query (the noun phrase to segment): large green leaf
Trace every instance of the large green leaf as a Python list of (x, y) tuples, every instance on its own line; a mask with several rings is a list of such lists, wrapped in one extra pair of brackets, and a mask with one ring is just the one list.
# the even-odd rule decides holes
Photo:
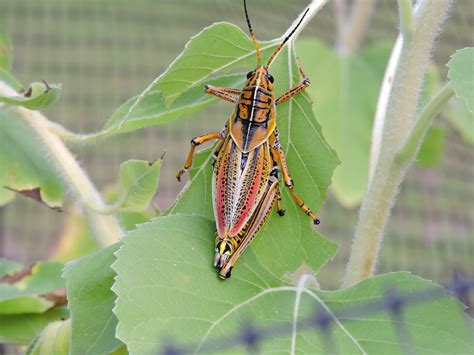
[(43, 81), (44, 82), (34, 82), (30, 84), (26, 91), (18, 95), (12, 96), (4, 96), (0, 95), (0, 102), (6, 103), (6, 104), (23, 106), (27, 108), (36, 110), (47, 106), (56, 102), (59, 97), (60, 87), (62, 87), (58, 84), (49, 84)]
[(474, 113), (474, 47), (469, 47), (457, 51), (451, 58), (447, 65), (449, 67), (448, 76), (456, 94), (465, 104), (470, 112)]
[(115, 338), (115, 329), (118, 321), (112, 311), (115, 301), (115, 295), (111, 290), (115, 275), (110, 266), (115, 259), (114, 252), (118, 249), (118, 245), (114, 245), (100, 251), (68, 264), (65, 269), (64, 276), (67, 281), (68, 301), (71, 317), (72, 327), (71, 350), (73, 354), (96, 354), (109, 353), (118, 348), (122, 343)]
[[(227, 87), (242, 87), (247, 71), (255, 68), (257, 62), (255, 49), (251, 40), (241, 29), (234, 25), (227, 23), (216, 23), (204, 29), (199, 33), (191, 38), (184, 50), (163, 74), (158, 77), (139, 95), (128, 100), (109, 120), (102, 131), (89, 137), (92, 140), (152, 125), (162, 124), (193, 112), (216, 101), (216, 98), (204, 92), (204, 85), (209, 84)], [(277, 41), (271, 42), (261, 42), (262, 56), (266, 59), (277, 46)], [(242, 69), (246, 70), (238, 74), (228, 74), (232, 71)]]
[[(316, 120), (312, 110), (312, 104), (307, 94), (303, 93), (278, 106), (277, 115), (277, 124), (281, 143), (295, 186), (295, 190), (316, 213), (323, 203), (327, 189), (331, 182), (331, 175), (338, 162), (336, 155), (323, 138), (320, 126)], [(312, 229), (311, 221), (295, 203), (287, 189), (283, 185), (283, 207), (287, 212), (283, 218), (273, 212), (266, 224), (259, 233), (260, 237), (253, 241), (251, 247), (257, 252), (262, 263), (271, 268), (280, 276), (289, 271), (294, 271), (304, 260), (315, 272), (332, 258), (337, 248), (335, 244), (327, 240)], [(191, 182), (168, 213), (173, 214), (177, 213), (198, 214), (208, 218), (213, 218), (211, 188), (211, 153), (207, 152), (195, 158)], [(288, 90), (301, 79), (296, 64), (294, 53), (289, 54), (286, 46), (270, 69), (275, 79), (275, 90), (277, 96)], [(276, 263), (274, 256), (279, 255), (284, 247), (293, 251), (293, 258), (283, 258)]]
[(359, 55), (343, 56), (316, 39), (303, 39), (297, 43), (298, 53), (302, 59), (305, 71), (312, 83), (308, 90), (313, 100), (313, 108), (317, 118), (323, 127), (322, 131), (329, 144), (335, 149), (342, 164), (336, 168), (331, 188), (339, 201), (346, 207), (353, 207), (359, 204), (364, 193), (368, 172), (369, 153), (371, 141), (371, 133), (376, 104), (387, 60), (390, 52), (390, 47), (385, 44), (379, 44), (363, 51)]
[[(123, 245), (117, 253), (117, 260), (112, 267), (118, 273), (113, 289), (118, 296), (115, 311), (119, 322), (116, 334), (127, 346), (131, 354), (145, 354), (159, 352), (167, 342), (178, 342), (191, 352), (199, 346), (202, 352), (216, 351), (222, 354), (215, 341), (236, 340), (240, 335), (241, 327), (250, 321), (257, 327), (270, 327), (286, 326), (287, 332), (276, 335), (269, 334), (258, 349), (263, 353), (275, 352), (290, 353), (292, 339), (290, 326), (295, 320), (307, 319), (314, 311), (325, 307), (331, 312), (340, 312), (348, 307), (360, 306), (382, 299), (389, 288), (397, 288), (398, 292), (412, 294), (418, 290), (439, 290), (439, 286), (406, 273), (394, 273), (367, 280), (349, 289), (333, 292), (318, 291), (301, 284), (297, 287), (284, 284), (276, 275), (279, 271), (262, 263), (258, 252), (251, 250), (244, 253), (231, 278), (225, 281), (219, 280), (212, 266), (214, 222), (203, 217), (184, 215), (173, 215), (158, 218), (140, 226), (123, 239)], [(402, 324), (409, 333), (416, 353), (469, 353), (472, 348), (461, 305), (450, 296), (434, 301), (427, 301), (404, 308)], [(398, 353), (404, 348), (397, 338), (395, 324), (387, 312), (371, 313), (369, 309), (366, 314), (356, 316), (349, 314), (339, 316), (339, 322), (332, 325), (330, 333), (338, 353), (348, 354), (364, 352), (373, 354)], [(322, 338), (317, 331), (297, 328), (295, 342), (297, 353), (323, 353)], [(283, 246), (281, 252), (274, 255), (275, 263), (294, 256), (291, 248)]]
[(69, 354), (70, 348), (71, 325), (70, 320), (61, 320), (52, 322), (45, 327), (41, 333), (32, 342), (27, 350), (26, 355), (46, 355), (55, 354), (64, 355)]
[(46, 296), (56, 290), (65, 286), (64, 282), (61, 278), (61, 273), (63, 266), (61, 263), (47, 262), (37, 262), (31, 269), (27, 269), (19, 278), (11, 281), (3, 279), (0, 285), (0, 314), (40, 313), (42, 313), (56, 305), (56, 299)]
[(19, 192), (40, 202), (44, 203), (52, 208), (59, 209), (62, 203), (64, 189), (61, 181), (58, 175), (51, 165), (45, 152), (42, 148), (41, 144), (29, 126), (10, 112), (4, 109), (0, 109), (0, 205), (4, 205), (13, 199), (15, 193), (5, 188)]
[(66, 307), (61, 307), (52, 309), (44, 313), (32, 313), (22, 314), (4, 315), (0, 314), (0, 343), (9, 343), (25, 345), (29, 344), (35, 336), (37, 336), (46, 325), (51, 322), (67, 318), (68, 314)]

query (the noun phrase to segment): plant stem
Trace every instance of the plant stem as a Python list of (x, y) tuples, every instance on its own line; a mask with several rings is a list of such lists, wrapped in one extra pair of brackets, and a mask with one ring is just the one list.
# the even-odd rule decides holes
[(454, 90), (451, 84), (447, 82), (423, 109), (416, 121), (415, 125), (407, 139), (403, 147), (398, 154), (396, 158), (399, 163), (409, 163), (415, 159), (425, 136), (434, 119), (436, 116), (454, 94)]
[[(107, 210), (107, 206), (102, 197), (72, 154), (61, 139), (50, 131), (50, 122), (43, 114), (38, 111), (30, 110), (20, 106), (9, 106), (10, 110), (14, 112), (18, 117), (26, 122), (33, 130), (39, 139), (61, 177), (66, 187), (70, 189), (79, 201), (85, 205), (86, 209), (92, 207), (96, 210)], [(116, 218), (112, 216), (106, 216), (95, 214), (93, 217), (88, 219), (92, 222), (91, 226), (94, 231), (101, 231), (96, 234), (97, 242), (103, 246), (109, 245), (117, 242), (124, 233)], [(19, 94), (15, 90), (0, 80), (0, 94), (8, 96), (14, 96)]]
[(412, 36), (403, 39), (400, 55), (393, 78), (393, 84), (391, 88), (386, 113), (383, 121), (382, 140), (373, 176), (368, 186), (361, 206), (350, 257), (343, 280), (342, 287), (349, 287), (371, 276), (374, 272), (379, 250), (383, 239), (383, 233), (400, 185), (404, 178), (409, 163), (400, 163), (395, 158), (415, 125), (415, 120), (418, 98), (421, 91), (424, 76), (429, 63), (431, 51), (436, 37), (445, 19), (452, 1), (448, 0), (441, 0), (434, 2), (430, 0), (419, 0), (416, 7), (413, 18), (413, 29)]
[[(346, 55), (350, 55), (354, 53), (359, 49), (372, 15), (376, 2), (375, 0), (355, 0), (351, 9), (350, 16), (342, 22), (343, 28), (338, 28), (338, 32), (340, 35), (336, 47), (341, 54)], [(338, 27), (342, 24), (338, 23)]]
[(413, 30), (413, 10), (411, 0), (398, 0), (399, 5), (400, 21), (400, 30), (404, 37), (405, 38), (410, 38)]

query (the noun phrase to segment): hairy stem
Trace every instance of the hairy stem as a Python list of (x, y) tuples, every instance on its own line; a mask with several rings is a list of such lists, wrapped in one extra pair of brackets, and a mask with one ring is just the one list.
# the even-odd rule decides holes
[[(107, 206), (102, 197), (72, 154), (61, 139), (56, 135), (50, 131), (50, 123), (44, 115), (38, 111), (30, 110), (20, 106), (9, 106), (10, 110), (14, 112), (19, 118), (23, 120), (32, 128), (50, 157), (56, 169), (59, 173), (66, 187), (70, 189), (79, 201), (84, 204), (87, 210), (91, 207), (95, 210), (107, 210)], [(124, 233), (116, 218), (112, 216), (106, 216), (95, 214), (89, 221), (99, 243), (104, 246), (117, 242)], [(7, 96), (14, 96), (19, 95), (15, 90), (0, 80), (0, 94)], [(89, 212), (88, 217), (92, 216)]]
[(414, 127), (404, 145), (396, 157), (397, 161), (400, 163), (409, 163), (415, 159), (425, 136), (433, 121), (436, 116), (447, 103), (454, 94), (454, 90), (451, 84), (447, 82), (423, 109), (417, 119)]
[[(349, 16), (342, 23), (343, 27), (338, 29), (338, 33), (340, 34), (336, 47), (341, 54), (348, 55), (355, 53), (359, 49), (372, 15), (376, 2), (375, 0), (354, 0)], [(340, 21), (338, 21), (338, 27), (340, 26)]]
[(350, 257), (343, 280), (343, 287), (349, 287), (371, 276), (374, 272), (380, 247), (383, 239), (383, 233), (400, 185), (404, 178), (409, 163), (400, 163), (396, 158), (400, 148), (404, 145), (407, 138), (415, 125), (417, 103), (435, 39), (445, 19), (451, 4), (451, 0), (440, 0), (435, 2), (431, 0), (419, 0), (413, 14), (413, 28), (412, 35), (408, 38), (403, 38), (400, 55), (393, 78), (393, 85), (390, 91), (386, 113), (383, 121), (382, 136), (377, 162), (374, 168), (373, 177), (368, 186), (361, 206)]
[(410, 38), (413, 30), (413, 10), (411, 0), (398, 0), (399, 5), (400, 19), (400, 30), (404, 37), (405, 38)]

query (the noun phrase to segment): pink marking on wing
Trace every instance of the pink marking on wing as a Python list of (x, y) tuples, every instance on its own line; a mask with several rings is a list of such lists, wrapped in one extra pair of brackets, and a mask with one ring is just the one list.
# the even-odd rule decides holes
[(221, 238), (225, 238), (226, 222), (226, 208), (225, 204), (226, 188), (227, 177), (225, 175), (225, 161), (219, 168), (218, 173), (216, 178), (217, 192), (216, 190), (215, 199), (216, 225), (218, 233)]
[(249, 216), (249, 214), (256, 201), (258, 194), (260, 182), (262, 175), (262, 171), (263, 170), (259, 169), (255, 176), (250, 189), (247, 195), (241, 197), (247, 199), (242, 209), (236, 212), (239, 213), (238, 217), (235, 224), (232, 227), (229, 233), (232, 236), (238, 234), (243, 227), (245, 223)]

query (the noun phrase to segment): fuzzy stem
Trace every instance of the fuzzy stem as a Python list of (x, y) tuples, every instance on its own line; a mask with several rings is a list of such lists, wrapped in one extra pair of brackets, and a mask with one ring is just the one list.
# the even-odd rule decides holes
[(425, 136), (434, 119), (436, 116), (454, 94), (454, 90), (451, 84), (447, 82), (423, 109), (417, 119), (414, 127), (404, 145), (396, 157), (397, 161), (400, 163), (409, 163), (415, 159)]
[(355, 0), (351, 9), (351, 15), (343, 22), (347, 24), (337, 30), (341, 35), (336, 46), (339, 52), (344, 55), (350, 55), (354, 53), (359, 49), (372, 15), (376, 2), (375, 0)]
[[(102, 197), (79, 164), (60, 138), (49, 130), (50, 123), (44, 115), (38, 111), (30, 110), (20, 106), (9, 106), (9, 109), (16, 114), (16, 116), (23, 120), (32, 128), (50, 157), (55, 167), (62, 178), (64, 183), (85, 206), (87, 208), (93, 207), (94, 210), (107, 210), (107, 206), (103, 200)], [(116, 218), (112, 216), (104, 216), (96, 214), (93, 218), (88, 218), (92, 222), (91, 226), (94, 231), (101, 231), (96, 236), (98, 243), (104, 246), (117, 242), (124, 233)], [(6, 84), (0, 81), (0, 94), (7, 96), (14, 96), (19, 94), (16, 91)]]
[(413, 28), (413, 10), (411, 0), (398, 0), (399, 5), (400, 21), (400, 30), (404, 37), (405, 38), (410, 38), (412, 34)]
[(413, 32), (411, 38), (404, 38), (389, 97), (382, 133), (382, 142), (373, 177), (367, 188), (360, 210), (350, 257), (343, 280), (342, 287), (349, 287), (371, 276), (374, 272), (379, 250), (383, 239), (383, 233), (400, 185), (404, 178), (409, 163), (400, 163), (395, 160), (401, 146), (403, 146), (414, 125), (419, 94), (422, 88), (423, 78), (429, 63), (431, 51), (438, 33), (445, 19), (451, 4), (451, 0), (440, 0), (435, 2), (431, 0), (420, 0), (417, 4), (413, 18)]
[(380, 153), (382, 142), (382, 138), (384, 130), (384, 123), (387, 111), (388, 103), (393, 86), (393, 80), (398, 64), (400, 58), (403, 40), (401, 35), (399, 35), (392, 50), (390, 58), (387, 65), (379, 95), (377, 105), (372, 131), (371, 147), (370, 150), (368, 179), (367, 186), (370, 186), (372, 180), (374, 175)]

